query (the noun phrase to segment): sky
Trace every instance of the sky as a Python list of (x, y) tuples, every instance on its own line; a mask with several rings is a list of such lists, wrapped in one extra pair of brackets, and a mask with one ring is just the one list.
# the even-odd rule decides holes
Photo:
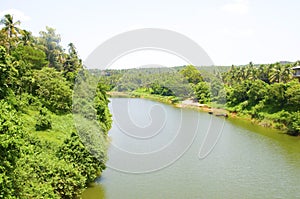
[[(283, 1), (273, 0), (190, 0), (183, 1), (173, 0), (153, 0), (149, 1), (133, 0), (120, 1), (86, 0), (61, 1), (55, 0), (48, 1), (26, 0), (0, 0), (0, 15), (2, 16), (7, 13), (13, 14), (15, 19), (21, 20), (21, 27), (32, 31), (35, 36), (47, 26), (55, 28), (62, 38), (62, 45), (66, 47), (71, 41), (76, 46), (80, 56), (84, 60), (98, 46), (112, 37), (121, 33), (141, 28), (160, 28), (175, 31), (186, 36), (194, 41), (203, 48), (213, 61), (215, 65), (243, 65), (251, 61), (256, 64), (269, 63), (280, 61), (295, 61), (300, 60), (300, 11), (300, 1), (294, 0)], [(137, 52), (124, 56), (114, 62), (112, 66), (117, 68), (136, 67), (140, 65), (157, 64), (168, 66), (183, 65), (185, 61), (175, 56), (162, 52), (149, 51)]]

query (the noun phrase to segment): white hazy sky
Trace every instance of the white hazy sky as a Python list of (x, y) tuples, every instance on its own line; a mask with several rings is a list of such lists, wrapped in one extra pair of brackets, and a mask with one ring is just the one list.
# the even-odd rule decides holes
[[(0, 14), (12, 13), (16, 19), (20, 19), (22, 23), (21, 27), (30, 30), (36, 35), (47, 26), (54, 27), (61, 36), (64, 47), (71, 41), (75, 44), (83, 60), (100, 44), (115, 35), (139, 28), (162, 28), (172, 30), (185, 35), (199, 44), (208, 54), (216, 65), (246, 64), (251, 61), (255, 63), (270, 63), (278, 61), (295, 61), (300, 59), (300, 1), (296, 0), (281, 1), (277, 0), (192, 0), (181, 1), (173, 0), (153, 0), (149, 1), (133, 0), (120, 1), (114, 0), (109, 1), (97, 0), (75, 0), (71, 1), (53, 0), (49, 1), (27, 0), (1, 0), (0, 7)], [(147, 64), (176, 65), (183, 65), (183, 61), (172, 56), (148, 51), (144, 53), (134, 54), (119, 59), (115, 64), (124, 67), (130, 67)]]

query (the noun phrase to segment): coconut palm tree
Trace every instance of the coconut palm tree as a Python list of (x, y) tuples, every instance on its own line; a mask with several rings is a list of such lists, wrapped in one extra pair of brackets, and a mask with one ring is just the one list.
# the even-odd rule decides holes
[(20, 42), (25, 46), (34, 46), (34, 37), (33, 37), (31, 32), (26, 30), (23, 30), (19, 33), (21, 33)]
[(19, 26), (21, 22), (19, 20), (15, 22), (14, 23), (13, 16), (9, 14), (5, 14), (7, 15), (4, 15), (4, 17), (0, 22), (0, 24), (3, 24), (4, 25), (3, 29), (6, 33), (7, 31), (7, 36), (10, 38), (14, 37), (12, 36), (17, 36), (18, 33), (20, 33), (21, 29), (20, 29), (16, 26)]
[(2, 32), (6, 33), (7, 39), (7, 52), (10, 53), (10, 50), (12, 46), (14, 41), (16, 40), (17, 36), (21, 31), (22, 30), (17, 27), (18, 26), (20, 25), (20, 21), (19, 20), (15, 22), (14, 23), (13, 16), (9, 14), (6, 14), (2, 20), (1, 19), (0, 24), (4, 25), (4, 26), (1, 31), (4, 31)]
[(273, 83), (279, 83), (280, 81), (281, 70), (281, 66), (280, 63), (276, 62), (278, 63), (272, 64), (271, 65), (271, 69), (270, 82)]

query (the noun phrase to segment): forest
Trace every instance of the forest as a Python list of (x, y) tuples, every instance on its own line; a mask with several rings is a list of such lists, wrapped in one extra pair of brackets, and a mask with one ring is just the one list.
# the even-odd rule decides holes
[[(7, 14), (1, 19), (0, 42), (0, 170), (0, 198), (75, 198), (92, 182), (98, 177), (105, 168), (106, 152), (108, 143), (107, 134), (112, 122), (108, 107), (109, 100), (106, 95), (106, 87), (99, 84), (92, 100), (88, 104), (97, 116), (97, 120), (102, 128), (100, 146), (97, 155), (92, 155), (82, 140), (80, 132), (85, 134), (87, 140), (89, 135), (88, 130), (75, 128), (73, 116), (78, 112), (72, 106), (72, 99), (76, 76), (80, 73), (86, 80), (90, 79), (87, 72), (82, 66), (82, 62), (73, 43), (68, 44), (66, 51), (60, 44), (61, 38), (53, 28), (48, 27), (35, 36), (28, 30), (20, 29), (20, 21), (15, 21), (12, 15)], [(92, 120), (87, 116), (82, 116), (85, 122)], [(76, 102), (76, 107), (82, 106), (81, 102)]]
[(280, 129), (291, 135), (300, 135), (300, 84), (297, 79), (293, 78), (293, 72), (292, 67), (299, 65), (299, 61), (295, 62), (280, 62), (269, 64), (254, 65), (251, 61), (248, 65), (240, 66), (233, 66), (229, 67), (225, 66), (194, 66), (190, 65), (170, 68), (142, 68), (115, 70), (109, 69), (101, 71), (95, 70), (92, 72), (100, 76), (103, 82), (108, 85), (111, 92), (123, 92), (128, 93), (134, 97), (146, 97), (172, 103), (178, 103), (186, 99), (192, 99), (213, 108), (223, 108), (230, 112), (232, 116), (237, 116), (251, 121), (263, 126)]

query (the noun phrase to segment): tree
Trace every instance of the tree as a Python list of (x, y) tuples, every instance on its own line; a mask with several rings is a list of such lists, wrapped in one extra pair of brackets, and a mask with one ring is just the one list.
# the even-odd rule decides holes
[(5, 26), (2, 28), (2, 32), (3, 31), (6, 33), (8, 42), (7, 46), (7, 50), (9, 54), (12, 46), (12, 44), (15, 40), (16, 37), (17, 39), (17, 34), (20, 33), (21, 29), (20, 29), (16, 26), (20, 25), (20, 21), (18, 21), (14, 22), (13, 17), (12, 15), (8, 14), (6, 14), (2, 20), (1, 19), (0, 24), (2, 24)]
[[(106, 167), (105, 166), (106, 157), (105, 152), (107, 151), (102, 151), (102, 157), (98, 157), (98, 159), (94, 156), (90, 154), (90, 153), (81, 141), (79, 136), (75, 133), (72, 133), (70, 137), (71, 138), (66, 139), (62, 145), (58, 150), (56, 154), (59, 159), (61, 159), (74, 166), (74, 170), (78, 170), (81, 175), (85, 177), (85, 182), (86, 186), (89, 183), (94, 182), (94, 181), (102, 172)], [(98, 143), (98, 145), (104, 144), (102, 143)]]
[(195, 95), (196, 97), (200, 104), (201, 103), (206, 103), (211, 101), (210, 97), (211, 97), (210, 89), (208, 83), (204, 82), (199, 82), (195, 87)]
[(182, 70), (181, 69), (179, 73), (185, 77), (189, 83), (195, 84), (195, 85), (202, 81), (203, 81), (203, 79), (200, 72), (195, 66), (189, 65), (187, 66), (185, 66)]
[(110, 112), (108, 108), (109, 99), (107, 97), (106, 92), (108, 89), (108, 87), (104, 84), (101, 82), (99, 82), (97, 86), (96, 96), (95, 97), (94, 102), (94, 106), (96, 110), (97, 118), (103, 131), (106, 132), (111, 128), (112, 121)]
[(66, 79), (63, 77), (61, 73), (52, 68), (43, 68), (42, 70), (34, 72), (33, 77), (35, 79), (34, 86), (35, 94), (41, 99), (43, 103), (47, 108), (53, 112), (68, 112), (71, 110), (72, 98), (72, 92), (70, 88), (70, 86)]
[(9, 89), (15, 84), (15, 80), (18, 74), (18, 70), (13, 65), (11, 56), (8, 55), (4, 47), (0, 46), (0, 99), (2, 99), (6, 96)]
[(260, 80), (256, 80), (251, 82), (250, 81), (249, 90), (247, 92), (249, 104), (250, 106), (254, 106), (260, 102), (261, 101), (265, 99), (268, 93), (268, 91), (269, 85), (264, 82)]
[(0, 154), (1, 152), (0, 159), (0, 197), (7, 198), (17, 196), (18, 190), (19, 185), (15, 181), (16, 178), (15, 169), (17, 167), (17, 163), (22, 154), (21, 148), (24, 144), (23, 138), (25, 135), (23, 131), (21, 123), (18, 119), (17, 112), (6, 102), (0, 99)]
[(273, 112), (283, 109), (287, 102), (286, 93), (287, 85), (286, 85), (283, 83), (274, 83), (269, 86), (269, 91), (267, 96), (267, 100), (266, 102), (269, 107), (272, 107)]
[(292, 81), (287, 84), (287, 88), (285, 92), (285, 95), (287, 99), (287, 101), (286, 105), (287, 109), (292, 110), (300, 110), (300, 85), (298, 81)]
[(20, 45), (11, 52), (12, 56), (16, 61), (23, 62), (26, 66), (26, 70), (39, 69), (39, 70), (48, 65), (49, 63), (46, 58), (46, 54), (41, 50), (31, 46), (27, 45)]
[(300, 111), (296, 111), (298, 112), (293, 112), (290, 117), (289, 120), (288, 129), (288, 133), (292, 135), (295, 135), (296, 136), (300, 134)]
[(3, 24), (4, 26), (3, 30), (7, 32), (7, 36), (10, 38), (14, 37), (12, 36), (17, 36), (18, 33), (20, 33), (20, 29), (17, 27), (16, 26), (20, 25), (20, 21), (19, 20), (15, 22), (13, 20), (13, 16), (9, 14), (6, 14), (2, 20), (1, 20), (0, 24)]
[(61, 39), (59, 35), (55, 33), (55, 29), (48, 27), (46, 27), (46, 31), (41, 31), (40, 33), (39, 42), (45, 53), (46, 53), (47, 59), (49, 62), (49, 66), (54, 68), (59, 71), (62, 71), (63, 69), (63, 60), (64, 62), (63, 55), (63, 50), (60, 44)]
[(66, 56), (65, 62), (63, 63), (63, 67), (64, 75), (68, 81), (73, 82), (74, 82), (76, 76), (79, 70), (82, 69), (82, 63), (78, 56), (75, 46), (73, 43), (71, 43), (67, 46), (69, 47), (68, 52), (68, 53)]
[(154, 83), (152, 83), (150, 87), (151, 87), (151, 93), (154, 94), (164, 96), (174, 96), (174, 92), (169, 88), (166, 87), (166, 86), (159, 84), (161, 83), (156, 82)]
[(31, 32), (26, 30), (21, 30), (20, 34), (21, 32), (20, 40), (21, 44), (25, 46), (34, 46), (35, 44), (35, 38), (33, 37)]

